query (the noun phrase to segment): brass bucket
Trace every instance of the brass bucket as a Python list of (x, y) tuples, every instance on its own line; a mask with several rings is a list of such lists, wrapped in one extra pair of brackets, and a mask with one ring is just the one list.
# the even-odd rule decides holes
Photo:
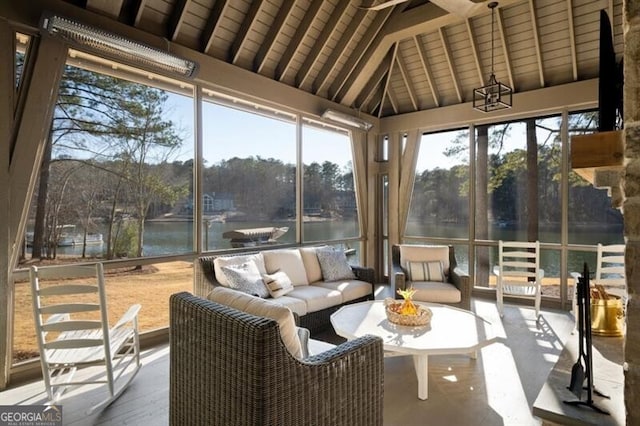
[(609, 294), (609, 299), (597, 299), (591, 298), (590, 303), (592, 334), (604, 336), (623, 336), (624, 315), (621, 297)]

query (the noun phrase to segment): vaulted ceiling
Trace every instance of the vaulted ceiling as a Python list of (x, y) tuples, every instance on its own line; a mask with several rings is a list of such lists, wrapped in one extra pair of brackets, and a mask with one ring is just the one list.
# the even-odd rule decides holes
[[(491, 70), (492, 16), (486, 2), (469, 0), (396, 0), (394, 5), (374, 10), (364, 8), (386, 2), (380, 0), (109, 0), (64, 0), (74, 5), (105, 16), (250, 71), (371, 115), (385, 117), (472, 101), (473, 88), (486, 84)], [(605, 9), (612, 20), (615, 51), (619, 57), (622, 52), (622, 0), (502, 0), (496, 10), (493, 33), (495, 74), (498, 80), (511, 86), (517, 93), (598, 77), (599, 27), (599, 10)]]

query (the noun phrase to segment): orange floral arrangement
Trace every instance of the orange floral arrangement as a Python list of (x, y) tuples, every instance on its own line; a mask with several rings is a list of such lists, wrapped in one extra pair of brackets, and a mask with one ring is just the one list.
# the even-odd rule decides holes
[(416, 291), (412, 286), (411, 288), (403, 290), (401, 289), (397, 290), (397, 293), (402, 296), (404, 300), (398, 312), (402, 315), (418, 315), (418, 310), (417, 306), (413, 303), (412, 298)]

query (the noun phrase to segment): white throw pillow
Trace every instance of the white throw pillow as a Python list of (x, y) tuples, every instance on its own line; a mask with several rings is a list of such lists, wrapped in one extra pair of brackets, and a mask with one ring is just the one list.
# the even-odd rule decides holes
[(249, 261), (254, 261), (261, 275), (267, 273), (264, 260), (262, 253), (256, 253), (254, 254), (244, 255), (222, 256), (217, 257), (213, 260), (215, 276), (217, 280), (221, 285), (229, 287), (229, 283), (224, 273), (221, 268), (225, 266), (237, 265), (245, 263)]
[(282, 305), (234, 290), (222, 287), (215, 287), (208, 296), (209, 300), (222, 304), (247, 313), (253, 315), (272, 319), (278, 322), (279, 327), (282, 340), (285, 346), (290, 353), (297, 358), (301, 359), (303, 355), (300, 340), (298, 336), (293, 315), (290, 309)]
[(280, 271), (273, 274), (264, 274), (262, 277), (265, 285), (268, 290), (269, 294), (274, 298), (280, 297), (292, 291), (294, 287), (289, 277), (284, 272)]
[(270, 274), (280, 271), (284, 272), (291, 280), (294, 286), (303, 285), (308, 285), (309, 283), (300, 251), (296, 249), (282, 249), (278, 250), (274, 250), (264, 251), (263, 253), (266, 269), (265, 273)]
[(328, 282), (342, 280), (351, 280), (356, 278), (343, 251), (337, 250), (329, 247), (317, 251), (317, 255), (322, 272), (323, 279)]
[(265, 284), (258, 268), (254, 261), (249, 261), (238, 265), (234, 265), (224, 266), (221, 268), (229, 283), (229, 287), (237, 290), (263, 298), (268, 297), (270, 293)]
[(408, 281), (420, 281), (443, 282), (445, 281), (443, 266), (441, 261), (417, 262), (409, 261), (406, 266)]

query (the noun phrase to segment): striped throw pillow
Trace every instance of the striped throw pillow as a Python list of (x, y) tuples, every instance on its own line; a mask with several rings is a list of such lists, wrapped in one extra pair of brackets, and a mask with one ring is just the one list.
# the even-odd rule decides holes
[(416, 262), (408, 261), (406, 266), (408, 278), (411, 281), (422, 281), (445, 282), (442, 261)]

